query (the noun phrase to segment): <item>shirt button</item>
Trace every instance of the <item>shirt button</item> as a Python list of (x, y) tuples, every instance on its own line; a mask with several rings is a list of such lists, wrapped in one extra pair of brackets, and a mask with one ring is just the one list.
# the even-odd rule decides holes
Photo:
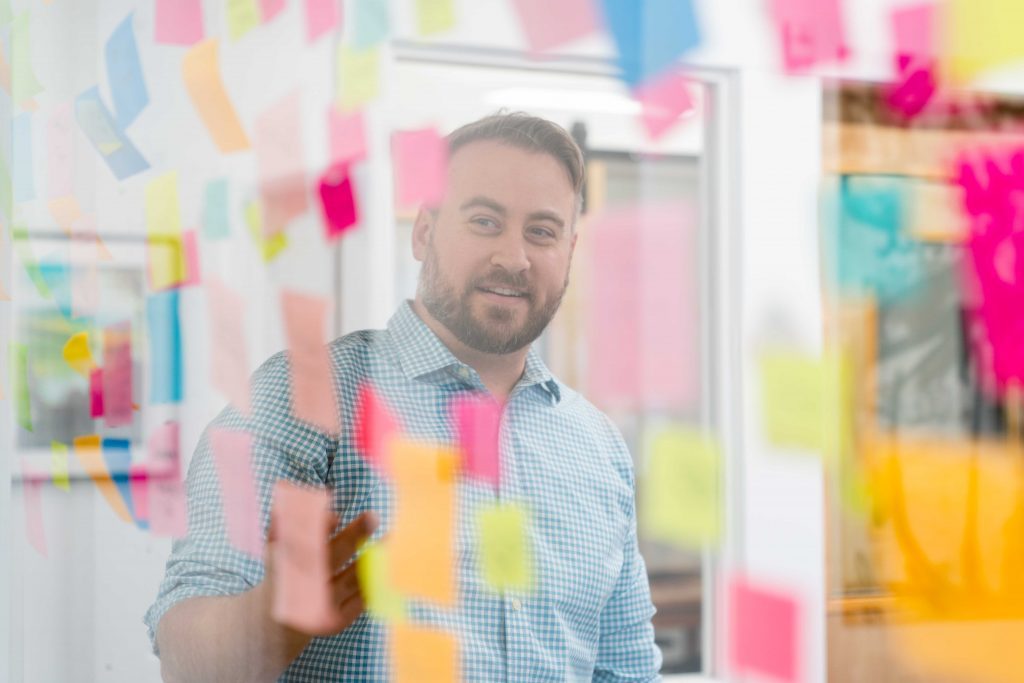
[(517, 598), (516, 598), (512, 600), (512, 606), (515, 611), (519, 611), (522, 609), (522, 605), (521, 601)]

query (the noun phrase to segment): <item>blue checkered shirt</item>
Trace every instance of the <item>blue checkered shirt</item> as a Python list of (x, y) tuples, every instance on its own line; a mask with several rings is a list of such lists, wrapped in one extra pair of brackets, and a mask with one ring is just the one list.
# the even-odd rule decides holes
[[(435, 626), (458, 637), (463, 679), (475, 681), (657, 681), (661, 658), (653, 637), (651, 600), (645, 566), (637, 545), (632, 461), (620, 434), (607, 417), (577, 393), (555, 379), (532, 348), (522, 377), (509, 397), (501, 428), (502, 474), (500, 489), (462, 477), (458, 483), (459, 519), (456, 537), (459, 603), (453, 610), (411, 601), (410, 618), (414, 623)], [(453, 444), (455, 437), (449, 415), (450, 401), (464, 392), (486, 390), (475, 370), (457, 360), (406, 302), (391, 319), (386, 330), (360, 331), (335, 340), (329, 347), (344, 426), (354, 424), (357, 388), (368, 379), (411, 437)], [(340, 438), (329, 437), (291, 416), (287, 354), (271, 357), (253, 376), (253, 409), (247, 418), (228, 407), (212, 425), (253, 433), (252, 465), (266, 530), (273, 483), (283, 478), (333, 488), (335, 510), (345, 525), (366, 509), (378, 513), (383, 534), (389, 525), (390, 486), (373, 471), (356, 448), (352, 429), (343, 429)], [(174, 604), (190, 597), (237, 594), (253, 587), (263, 578), (262, 562), (231, 547), (224, 530), (219, 487), (208, 440), (204, 434), (188, 471), (189, 535), (174, 543), (157, 599), (145, 616), (151, 640), (161, 616)], [(496, 593), (482, 582), (475, 549), (474, 510), (499, 500), (518, 500), (531, 510), (530, 538), (535, 570), (534, 591), (521, 595)], [(339, 635), (314, 639), (280, 678), (284, 681), (376, 681), (389, 679), (387, 625), (364, 614)]]

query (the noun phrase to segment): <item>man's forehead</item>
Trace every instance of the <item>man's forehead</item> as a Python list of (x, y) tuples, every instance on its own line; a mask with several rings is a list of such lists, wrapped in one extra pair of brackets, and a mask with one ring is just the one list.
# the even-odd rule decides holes
[(450, 197), (460, 206), (468, 196), (476, 195), (485, 196), (502, 203), (532, 199), (550, 204), (567, 202), (573, 206), (575, 198), (568, 172), (556, 158), (546, 152), (527, 150), (497, 141), (486, 140), (470, 142), (456, 150), (449, 159), (448, 174), (449, 188), (455, 196)]

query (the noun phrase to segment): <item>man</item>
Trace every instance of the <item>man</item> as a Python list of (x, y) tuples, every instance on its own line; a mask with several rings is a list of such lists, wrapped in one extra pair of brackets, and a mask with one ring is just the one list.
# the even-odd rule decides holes
[[(551, 375), (531, 346), (555, 314), (566, 289), (575, 243), (584, 167), (579, 148), (560, 126), (522, 114), (497, 114), (462, 127), (450, 135), (447, 193), (439, 206), (420, 210), (413, 229), (413, 252), (422, 267), (416, 300), (400, 307), (384, 330), (352, 333), (330, 344), (343, 428), (335, 438), (296, 420), (289, 409), (287, 355), (272, 357), (254, 376), (252, 414), (246, 419), (229, 407), (215, 425), (248, 430), (253, 436), (253, 466), (266, 529), (273, 484), (283, 478), (330, 488), (343, 529), (328, 542), (337, 577), (332, 579), (339, 620), (322, 633), (300, 633), (272, 619), (273, 567), (232, 549), (224, 538), (220, 501), (207, 438), (203, 438), (189, 471), (190, 536), (175, 544), (158, 598), (145, 617), (167, 681), (386, 680), (388, 672), (387, 626), (367, 616), (350, 561), (363, 538), (388, 526), (388, 491), (357, 449), (353, 433), (357, 387), (369, 381), (412, 437), (448, 444), (454, 439), (444, 406), (469, 392), (486, 392), (503, 403), (501, 489), (459, 480), (458, 564), (461, 568), (457, 609), (415, 606), (417, 622), (435, 625), (458, 637), (463, 678), (483, 681), (652, 680), (661, 666), (650, 620), (653, 614), (645, 568), (637, 546), (631, 458), (619, 433), (602, 413)], [(536, 590), (522, 599), (489, 591), (476, 576), (469, 508), (498, 500), (521, 500), (529, 507)]]

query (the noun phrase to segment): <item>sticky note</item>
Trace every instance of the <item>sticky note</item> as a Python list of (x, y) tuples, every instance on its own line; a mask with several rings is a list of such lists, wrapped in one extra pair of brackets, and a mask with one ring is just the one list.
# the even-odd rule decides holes
[(273, 547), (275, 573), (272, 615), (279, 622), (305, 632), (325, 631), (339, 621), (331, 584), (331, 571), (327, 540), (332, 526), (331, 502), (328, 491), (301, 486), (286, 480), (280, 480), (274, 487), (272, 512), (276, 537)]
[(890, 14), (890, 23), (896, 57), (903, 56), (917, 60), (928, 61), (936, 58), (939, 53), (938, 35), (939, 25), (938, 8), (934, 2), (930, 1), (894, 8)]
[(261, 198), (263, 206), (264, 231), (267, 236), (272, 236), (283, 231), (289, 222), (306, 211), (308, 207), (305, 167), (302, 152), (301, 100), (298, 91), (294, 91), (275, 103), (258, 117), (255, 126), (255, 148)]
[(617, 62), (623, 79), (629, 86), (634, 87), (671, 67), (687, 52), (700, 44), (701, 34), (697, 20), (693, 0), (601, 0), (606, 25), (615, 43), (617, 50)]
[(157, 0), (155, 12), (155, 41), (159, 43), (177, 45), (192, 45), (203, 39), (204, 33), (202, 6), (201, 0)]
[(389, 537), (392, 581), (397, 590), (409, 596), (430, 600), (445, 606), (453, 606), (455, 602), (455, 554), (454, 535), (457, 453), (445, 447), (394, 439), (390, 443), (390, 459), (395, 505), (394, 524)]
[(102, 453), (105, 466), (111, 481), (133, 520), (137, 522), (138, 518), (131, 492), (130, 478), (131, 456), (131, 444), (127, 439), (104, 438), (102, 442)]
[(48, 549), (43, 515), (42, 492), (43, 479), (30, 470), (23, 459), (21, 486), (24, 506), (26, 537), (32, 547), (43, 557), (48, 557)]
[(502, 406), (487, 396), (474, 397), (460, 396), (452, 402), (452, 414), (458, 439), (458, 445), (462, 455), (462, 469), (469, 476), (497, 487), (499, 485), (501, 465), (500, 456), (500, 430), (502, 415)]
[(446, 189), (448, 154), (447, 143), (433, 127), (419, 130), (399, 131), (393, 134), (392, 145), (394, 161), (396, 200), (400, 207), (417, 209), (422, 205), (437, 206), (442, 200)]
[(371, 618), (386, 622), (393, 622), (405, 619), (405, 602), (401, 594), (393, 587), (390, 554), (386, 542), (374, 542), (364, 546), (357, 558), (356, 567), (357, 577), (366, 609)]
[(321, 209), (326, 237), (328, 241), (336, 239), (358, 224), (359, 219), (354, 190), (348, 168), (345, 164), (336, 164), (327, 169), (321, 177), (319, 183), (319, 192)]
[(102, 440), (99, 435), (88, 435), (74, 438), (73, 449), (76, 458), (102, 495), (117, 517), (126, 523), (133, 524), (133, 518), (110, 474), (103, 455)]
[(285, 0), (260, 0), (260, 10), (262, 21), (267, 22), (275, 18), (285, 7)]
[(133, 122), (150, 101), (144, 78), (133, 27), (134, 12), (130, 14), (117, 26), (105, 45), (105, 57), (107, 77), (112, 96), (117, 124), (122, 130)]
[(535, 54), (554, 50), (566, 44), (590, 35), (596, 32), (599, 26), (599, 20), (594, 7), (594, 0), (564, 0), (554, 3), (543, 0), (513, 0), (512, 5), (516, 12), (530, 51)]
[(717, 444), (710, 436), (689, 428), (678, 426), (666, 426), (652, 430), (645, 440), (647, 460), (641, 479), (639, 519), (642, 534), (645, 538), (684, 548), (699, 548), (716, 542), (720, 537), (722, 522), (720, 490), (720, 454)]
[(634, 97), (642, 104), (642, 112), (640, 118), (649, 137), (654, 140), (659, 139), (678, 122), (685, 114), (694, 112), (695, 102), (690, 90), (691, 84), (680, 72), (670, 70), (664, 74), (653, 78), (634, 89)]
[(25, 344), (17, 342), (10, 343), (12, 392), (15, 402), (15, 416), (17, 424), (23, 429), (29, 432), (33, 431), (32, 409), (29, 386), (29, 363), (28, 348)]
[(10, 58), (12, 70), (12, 96), (15, 104), (21, 106), (36, 95), (42, 92), (43, 88), (39, 82), (32, 67), (32, 55), (30, 29), (30, 12), (24, 10), (14, 18), (10, 31)]
[(743, 676), (752, 674), (769, 677), (774, 681), (799, 681), (799, 628), (797, 604), (793, 598), (780, 592), (734, 576), (727, 588), (729, 611), (728, 625), (731, 631), (727, 640), (728, 658), (734, 674)]
[(98, 88), (94, 86), (78, 95), (75, 101), (75, 115), (78, 125), (118, 180), (122, 180), (149, 168), (149, 164), (127, 137), (117, 126), (113, 117), (100, 97)]
[(36, 197), (33, 164), (32, 139), (32, 115), (28, 113), (20, 113), (11, 119), (13, 175), (13, 198), (15, 202), (26, 202)]
[(200, 284), (202, 279), (202, 274), (199, 253), (199, 240), (197, 230), (187, 230), (182, 233), (182, 246), (185, 276), (182, 282), (182, 286), (196, 286)]
[(417, 31), (420, 36), (431, 36), (449, 30), (454, 27), (456, 22), (454, 0), (416, 0), (416, 11)]
[(942, 24), (946, 33), (944, 49), (943, 73), (956, 83), (963, 84), (990, 70), (1018, 63), (1024, 59), (1024, 46), (1019, 38), (1019, 28), (1024, 22), (1024, 5), (1014, 0), (989, 0), (985, 2), (972, 2), (968, 0), (951, 0), (943, 4)]
[(72, 106), (70, 102), (65, 101), (54, 105), (47, 118), (46, 131), (46, 165), (48, 177), (47, 195), (51, 198), (63, 197), (73, 194), (75, 161), (72, 122)]
[(783, 66), (788, 73), (801, 73), (818, 64), (845, 60), (849, 53), (846, 40), (842, 8), (839, 0), (770, 0), (770, 13), (779, 36), (782, 48)]
[(51, 442), (51, 475), (54, 486), (67, 492), (70, 492), (69, 467), (69, 453), (68, 446), (61, 442), (55, 440)]
[(936, 92), (938, 17), (937, 7), (932, 2), (893, 9), (889, 18), (895, 51), (894, 62), (896, 68), (895, 83), (886, 89), (886, 102), (893, 111), (907, 118), (915, 116), (925, 108)]
[(335, 30), (341, 20), (341, 7), (337, 0), (303, 0), (305, 9), (306, 25), (306, 34), (308, 42), (313, 42), (322, 36)]
[(221, 152), (225, 153), (248, 149), (251, 145), (223, 83), (218, 59), (219, 43), (215, 38), (197, 45), (189, 50), (182, 61), (182, 71), (186, 89), (196, 110), (203, 122), (214, 143)]
[(149, 529), (149, 510), (148, 499), (149, 477), (144, 465), (140, 463), (134, 463), (129, 466), (128, 478), (129, 490), (133, 506), (134, 517), (138, 526), (143, 529)]
[(379, 94), (380, 68), (379, 50), (374, 48), (357, 51), (340, 42), (336, 54), (336, 77), (337, 107), (344, 112), (359, 108), (377, 98)]
[(390, 450), (390, 439), (400, 436), (401, 426), (397, 419), (370, 383), (366, 382), (360, 386), (357, 402), (355, 432), (356, 448), (371, 465), (380, 473), (387, 473), (390, 467), (388, 463)]
[(352, 32), (350, 36), (350, 43), (355, 51), (362, 51), (377, 47), (387, 39), (390, 26), (390, 19), (387, 0), (361, 0), (352, 5), (351, 9), (354, 15)]
[(107, 427), (118, 427), (132, 424), (132, 347), (130, 322), (126, 321), (105, 328), (103, 336), (103, 394), (104, 416)]
[(437, 630), (409, 624), (396, 624), (392, 627), (390, 643), (391, 669), (394, 683), (416, 683), (426, 681), (436, 683), (460, 681), (458, 642), (454, 636)]
[(97, 367), (90, 348), (88, 331), (82, 331), (71, 336), (65, 344), (62, 351), (63, 358), (71, 368), (87, 379), (92, 371)]
[(180, 208), (178, 192), (178, 171), (168, 171), (150, 181), (145, 188), (145, 208), (147, 239), (147, 267), (150, 289), (162, 290), (179, 285), (185, 280), (185, 262), (182, 241)]
[(95, 419), (103, 417), (104, 413), (103, 390), (103, 377), (102, 368), (97, 367), (92, 370), (89, 375), (90, 418)]
[(175, 479), (150, 479), (148, 489), (148, 506), (150, 531), (156, 536), (178, 538), (186, 537), (188, 528), (187, 509), (187, 502), (183, 484)]
[(178, 422), (172, 421), (166, 421), (153, 429), (146, 443), (147, 451), (147, 462), (148, 470), (155, 479), (170, 478), (176, 478), (180, 476), (180, 426)]
[(362, 110), (343, 112), (332, 106), (328, 108), (328, 129), (330, 148), (330, 159), (332, 164), (339, 163), (349, 164), (365, 160), (367, 155), (367, 147), (365, 118)]
[(38, 268), (41, 276), (45, 282), (58, 308), (64, 317), (70, 319), (72, 315), (72, 298), (70, 266), (66, 263), (60, 262), (45, 262), (39, 264)]
[(245, 325), (246, 299), (218, 278), (212, 276), (206, 284), (210, 331), (212, 384), (236, 409), (247, 415), (250, 411), (250, 397), (249, 366)]
[(227, 536), (232, 545), (238, 550), (256, 557), (261, 557), (263, 544), (259, 505), (251, 465), (251, 435), (245, 432), (215, 428), (208, 431), (215, 466), (220, 483)]
[(326, 299), (285, 290), (280, 297), (286, 336), (288, 342), (290, 371), (292, 382), (292, 412), (295, 417), (331, 434), (340, 432), (340, 419), (333, 370), (326, 343), (328, 303)]
[(150, 358), (150, 402), (156, 404), (177, 403), (181, 401), (183, 396), (182, 349), (178, 290), (167, 290), (146, 297), (147, 336), (149, 340)]
[(228, 206), (228, 199), (229, 187), (227, 178), (221, 178), (207, 183), (204, 191), (203, 212), (203, 233), (206, 238), (212, 240), (220, 240), (230, 237), (230, 220)]
[(226, 0), (226, 17), (228, 28), (228, 35), (232, 41), (238, 40), (254, 28), (259, 25), (262, 19), (260, 9), (255, 0)]
[(480, 508), (476, 516), (480, 569), (484, 582), (496, 591), (529, 591), (532, 587), (532, 555), (529, 531), (529, 517), (521, 506), (511, 503), (500, 503)]
[(264, 235), (262, 208), (258, 202), (251, 202), (245, 206), (244, 215), (247, 227), (265, 262), (269, 262), (276, 258), (288, 245), (287, 233), (280, 232), (269, 237)]

